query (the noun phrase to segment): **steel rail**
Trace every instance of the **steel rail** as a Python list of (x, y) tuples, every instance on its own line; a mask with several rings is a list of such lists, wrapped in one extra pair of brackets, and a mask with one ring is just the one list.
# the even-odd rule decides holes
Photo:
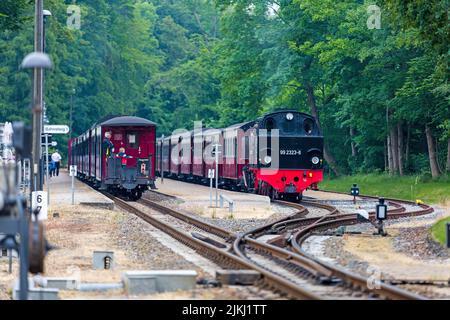
[[(258, 252), (264, 252), (271, 256), (285, 261), (298, 267), (310, 276), (317, 278), (325, 277), (329, 278), (334, 277), (340, 279), (350, 288), (371, 294), (374, 297), (380, 297), (388, 299), (423, 299), (424, 297), (385, 283), (377, 283), (374, 290), (368, 287), (368, 279), (338, 267), (319, 260), (304, 252), (301, 248), (301, 243), (315, 231), (325, 229), (329, 229), (336, 226), (359, 223), (356, 214), (349, 214), (341, 215), (335, 207), (326, 204), (314, 202), (306, 203), (326, 209), (331, 212), (323, 217), (313, 218), (303, 218), (309, 211), (301, 204), (281, 202), (281, 203), (299, 209), (294, 215), (269, 223), (245, 233), (236, 235), (228, 231), (177, 211), (163, 206), (147, 199), (141, 199), (142, 203), (162, 213), (171, 215), (201, 229), (226, 239), (233, 240), (233, 248), (234, 254), (193, 237), (143, 212), (120, 199), (110, 196), (120, 207), (135, 214), (156, 227), (210, 259), (223, 266), (241, 269), (252, 269), (258, 271), (262, 276), (260, 284), (294, 298), (309, 299), (321, 299), (316, 294), (302, 288), (288, 279), (260, 266), (247, 257), (244, 250), (246, 246)], [(251, 236), (266, 234), (274, 225), (297, 223), (304, 227), (295, 234), (292, 243), (292, 251), (253, 239)], [(426, 214), (423, 212), (433, 212), (432, 207), (421, 205), (422, 210), (405, 213), (405, 209), (400, 203), (410, 203), (402, 200), (388, 199), (395, 209), (389, 210), (390, 214), (388, 218), (393, 219), (413, 215)], [(373, 212), (369, 218), (374, 219)]]
[[(214, 261), (220, 265), (227, 268), (250, 269), (257, 271), (262, 275), (258, 285), (269, 288), (280, 293), (296, 299), (320, 299), (320, 297), (294, 284), (286, 279), (275, 274), (265, 269), (251, 263), (225, 250), (216, 247), (210, 244), (195, 238), (188, 234), (142, 211), (123, 200), (108, 194), (105, 194), (111, 199), (121, 208), (134, 214), (155, 227), (168, 234), (180, 242), (195, 250), (200, 254)], [(161, 208), (166, 212), (168, 208), (160, 206), (157, 210)]]
[[(320, 260), (305, 252), (301, 246), (304, 241), (316, 231), (325, 230), (344, 225), (348, 225), (360, 223), (357, 219), (357, 214), (347, 215), (336, 216), (330, 219), (309, 225), (301, 229), (294, 234), (291, 244), (293, 251), (304, 257), (312, 260), (326, 268), (332, 271), (334, 276), (343, 280), (350, 285), (355, 286), (364, 291), (369, 291), (377, 295), (390, 299), (426, 299), (422, 296), (381, 282), (376, 284), (375, 288), (369, 288), (369, 281), (364, 277), (339, 267)], [(413, 202), (399, 199), (386, 198), (391, 204), (395, 204), (397, 208), (389, 212), (388, 219), (397, 219), (405, 217), (421, 215), (431, 213), (435, 210), (430, 206), (423, 204), (419, 204), (420, 210), (405, 212), (407, 210), (400, 204), (416, 205)], [(374, 213), (370, 213), (370, 220), (374, 221), (376, 218)], [(364, 196), (360, 196), (363, 198), (375, 199), (378, 197)]]
[(138, 202), (144, 205), (152, 208), (162, 213), (170, 215), (180, 220), (193, 225), (200, 229), (217, 236), (230, 241), (235, 239), (235, 234), (229, 231), (214, 225), (191, 216), (170, 208), (162, 205), (150, 200), (141, 198)]

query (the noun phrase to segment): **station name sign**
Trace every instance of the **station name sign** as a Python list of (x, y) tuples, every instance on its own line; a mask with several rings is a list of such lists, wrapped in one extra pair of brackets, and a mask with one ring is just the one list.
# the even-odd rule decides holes
[(69, 133), (69, 127), (66, 125), (44, 125), (44, 133), (47, 134), (65, 134)]

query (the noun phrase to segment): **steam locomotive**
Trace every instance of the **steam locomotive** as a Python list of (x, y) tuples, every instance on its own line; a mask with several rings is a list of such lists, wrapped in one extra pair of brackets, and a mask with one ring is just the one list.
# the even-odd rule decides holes
[(323, 180), (323, 137), (314, 118), (307, 114), (291, 110), (283, 110), (270, 113), (254, 120), (219, 129), (212, 129), (200, 127), (190, 131), (179, 132), (168, 137), (157, 139), (156, 158), (156, 175), (206, 184), (211, 176), (217, 174), (220, 187), (266, 195), (274, 199), (283, 199), (293, 201), (300, 201), (304, 190), (309, 187), (317, 189), (317, 183)]

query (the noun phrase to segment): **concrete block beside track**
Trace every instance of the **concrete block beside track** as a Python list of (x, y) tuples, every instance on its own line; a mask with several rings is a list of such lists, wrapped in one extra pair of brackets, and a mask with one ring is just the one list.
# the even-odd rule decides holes
[(78, 282), (76, 278), (72, 278), (66, 277), (68, 278), (60, 277), (62, 278), (54, 277), (47, 277), (42, 279), (41, 283), (44, 288), (58, 289), (61, 290), (74, 290), (78, 288)]
[(114, 269), (114, 264), (115, 266), (114, 259), (114, 252), (112, 251), (94, 251), (93, 254), (92, 265), (93, 269), (97, 270), (106, 269)]
[[(34, 286), (34, 282), (33, 280), (29, 278), (28, 285), (29, 286), (28, 293), (28, 300), (59, 300), (59, 290), (54, 288), (44, 288), (36, 287)], [(19, 300), (20, 292), (20, 285), (19, 280), (18, 280), (14, 282), (13, 291), (13, 300)]]
[(252, 285), (261, 278), (261, 274), (259, 272), (252, 270), (216, 270), (216, 280), (223, 284), (230, 285)]
[(122, 274), (122, 280), (124, 284), (126, 292), (130, 295), (137, 295), (150, 294), (158, 292), (162, 292), (182, 290), (191, 290), (195, 288), (196, 284), (197, 272), (193, 270), (151, 270), (149, 271), (127, 271)]

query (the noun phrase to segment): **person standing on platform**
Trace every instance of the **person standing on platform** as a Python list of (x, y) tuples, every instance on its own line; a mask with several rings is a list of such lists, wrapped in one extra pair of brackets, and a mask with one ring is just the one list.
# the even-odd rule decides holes
[(114, 152), (114, 145), (111, 141), (112, 134), (111, 131), (107, 131), (106, 133), (105, 131), (105, 137), (103, 141), (103, 148), (106, 158), (112, 157), (112, 155)]
[(55, 176), (56, 164), (52, 159), (49, 164), (49, 169), (48, 167), (49, 172), (49, 176), (51, 177)]
[(56, 176), (59, 176), (60, 162), (62, 158), (57, 149), (52, 155), (51, 158), (55, 163), (56, 169)]

